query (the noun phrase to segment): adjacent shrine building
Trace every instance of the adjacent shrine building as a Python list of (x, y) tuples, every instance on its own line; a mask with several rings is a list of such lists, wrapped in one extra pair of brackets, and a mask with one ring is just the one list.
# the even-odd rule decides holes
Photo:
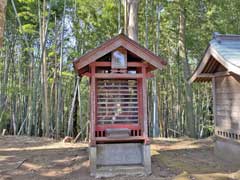
[(213, 111), (215, 126), (215, 134), (216, 138), (215, 147), (215, 154), (224, 159), (230, 161), (240, 164), (240, 35), (228, 35), (214, 34), (214, 38), (210, 42), (201, 62), (199, 64), (189, 81), (192, 82), (212, 82), (213, 107)]
[(165, 61), (123, 34), (121, 34), (103, 43), (103, 44), (92, 50), (73, 62), (76, 73), (80, 76), (86, 76), (90, 78), (90, 101), (91, 105), (90, 126), (90, 169), (91, 175), (101, 177), (127, 173), (134, 174), (151, 174), (151, 158), (148, 134), (147, 99), (147, 79), (153, 77), (152, 71), (156, 69), (161, 69), (166, 65)]

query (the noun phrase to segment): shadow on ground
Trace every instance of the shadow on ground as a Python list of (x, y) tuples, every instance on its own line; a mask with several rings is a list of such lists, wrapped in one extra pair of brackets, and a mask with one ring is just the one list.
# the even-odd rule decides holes
[[(56, 179), (73, 180), (73, 179), (88, 180), (95, 179), (89, 176), (89, 165), (87, 144), (81, 143), (72, 144), (68, 143), (57, 142), (53, 140), (44, 138), (6, 136), (4, 137), (0, 137), (0, 180), (26, 180), (30, 179), (41, 180), (52, 180)], [(213, 141), (211, 138), (202, 140), (194, 140), (184, 138), (186, 139), (155, 139), (151, 145), (152, 161), (152, 168), (153, 174), (149, 177), (121, 177), (107, 178), (110, 180), (168, 180), (174, 179), (179, 180), (228, 180), (240, 179), (240, 168), (224, 162), (216, 158), (213, 153)]]
[(168, 177), (172, 175), (171, 179), (182, 180), (219, 180), (236, 180), (240, 179), (240, 167), (235, 166), (228, 162), (225, 162), (215, 157), (213, 150), (213, 140), (211, 138), (200, 140), (187, 139), (176, 141), (178, 140), (173, 140), (173, 142), (168, 142), (164, 140), (156, 140), (157, 143), (152, 144), (152, 156), (153, 166), (159, 167), (157, 171), (155, 167), (153, 174), (158, 174), (159, 177), (164, 176)]

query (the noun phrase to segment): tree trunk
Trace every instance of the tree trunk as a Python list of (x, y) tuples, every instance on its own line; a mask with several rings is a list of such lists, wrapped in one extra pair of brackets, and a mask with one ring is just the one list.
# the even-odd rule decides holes
[(78, 99), (79, 95), (78, 96), (79, 92), (79, 89), (78, 91), (79, 87), (79, 83), (77, 87), (76, 87), (77, 89), (76, 96), (74, 104), (73, 117), (72, 116), (73, 120), (73, 137), (76, 137), (78, 133), (77, 126), (78, 122), (77, 124), (78, 120), (77, 122), (78, 117), (78, 113), (79, 103)]
[(128, 34), (129, 38), (133, 39), (134, 41), (138, 42), (138, 14), (139, 2), (141, 1), (137, 0), (128, 0), (129, 8), (129, 13), (128, 30)]
[(79, 78), (77, 78), (77, 79), (74, 92), (73, 97), (73, 98), (70, 111), (69, 114), (68, 125), (67, 134), (68, 136), (72, 136), (73, 134), (73, 119), (74, 109), (76, 108), (74, 108), (76, 104), (77, 94), (79, 83)]
[(60, 55), (60, 62), (59, 66), (58, 81), (57, 88), (58, 86), (58, 98), (57, 103), (58, 101), (57, 114), (56, 131), (56, 135), (57, 139), (59, 138), (61, 130), (62, 130), (63, 124), (63, 105), (62, 88), (62, 72), (63, 60), (63, 56), (64, 38), (64, 24), (65, 16), (66, 4), (66, 0), (64, 2), (63, 14), (61, 28), (61, 37), (60, 42), (61, 40)]
[(2, 46), (3, 40), (4, 28), (5, 24), (6, 12), (7, 0), (1, 0), (0, 3), (0, 49)]
[(125, 35), (128, 35), (128, 0), (124, 0), (124, 31)]
[(192, 89), (191, 85), (187, 82), (188, 77), (190, 77), (190, 70), (189, 66), (186, 52), (185, 29), (186, 25), (185, 14), (185, 10), (182, 3), (181, 5), (180, 3), (180, 18), (179, 37), (179, 57), (180, 61), (183, 61), (184, 77), (185, 84), (186, 90), (186, 97), (185, 95), (186, 101), (186, 108), (185, 108), (187, 119), (187, 132), (190, 137), (195, 137), (195, 122), (193, 110), (193, 102), (192, 97), (193, 99)]
[(120, 32), (121, 28), (121, 0), (118, 0), (118, 32)]
[(149, 45), (148, 38), (148, 0), (146, 0), (145, 3), (145, 47), (148, 48), (148, 43)]

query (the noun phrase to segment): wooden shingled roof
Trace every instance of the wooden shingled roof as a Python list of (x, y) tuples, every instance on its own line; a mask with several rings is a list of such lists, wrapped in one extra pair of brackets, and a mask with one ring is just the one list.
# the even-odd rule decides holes
[(107, 54), (120, 47), (123, 47), (129, 51), (153, 66), (159, 69), (162, 69), (167, 63), (165, 60), (158, 56), (153, 53), (136, 42), (132, 40), (125, 35), (124, 34), (120, 34), (105, 42), (98, 47), (88, 52), (79, 58), (74, 60), (73, 63), (75, 71), (77, 72), (91, 63), (97, 60)]
[(235, 74), (240, 76), (240, 35), (229, 35), (215, 34), (213, 38), (210, 42), (208, 48), (207, 48), (203, 57), (196, 69), (190, 78), (189, 81), (191, 83), (195, 81), (210, 81), (212, 77), (213, 73), (217, 73), (217, 70), (220, 68), (225, 70), (226, 72)]

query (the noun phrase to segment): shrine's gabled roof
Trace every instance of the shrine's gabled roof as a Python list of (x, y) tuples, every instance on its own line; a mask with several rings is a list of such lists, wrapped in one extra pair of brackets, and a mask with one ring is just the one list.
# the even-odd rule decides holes
[(77, 71), (87, 66), (91, 63), (97, 60), (107, 54), (111, 52), (120, 47), (123, 47), (129, 51), (153, 66), (159, 69), (162, 69), (167, 63), (165, 60), (160, 57), (156, 55), (133, 40), (129, 38), (125, 35), (124, 34), (120, 34), (105, 42), (98, 47), (88, 52), (79, 58), (74, 60), (73, 63), (75, 70), (76, 71)]
[(240, 35), (229, 35), (215, 34), (213, 39), (210, 42), (208, 48), (207, 48), (203, 57), (196, 69), (191, 77), (190, 76), (189, 82), (200, 81), (209, 81), (211, 80), (211, 76), (203, 76), (203, 74), (210, 74), (215, 72), (218, 67), (218, 66), (222, 66), (227, 72), (232, 73), (239, 75), (240, 75)]

